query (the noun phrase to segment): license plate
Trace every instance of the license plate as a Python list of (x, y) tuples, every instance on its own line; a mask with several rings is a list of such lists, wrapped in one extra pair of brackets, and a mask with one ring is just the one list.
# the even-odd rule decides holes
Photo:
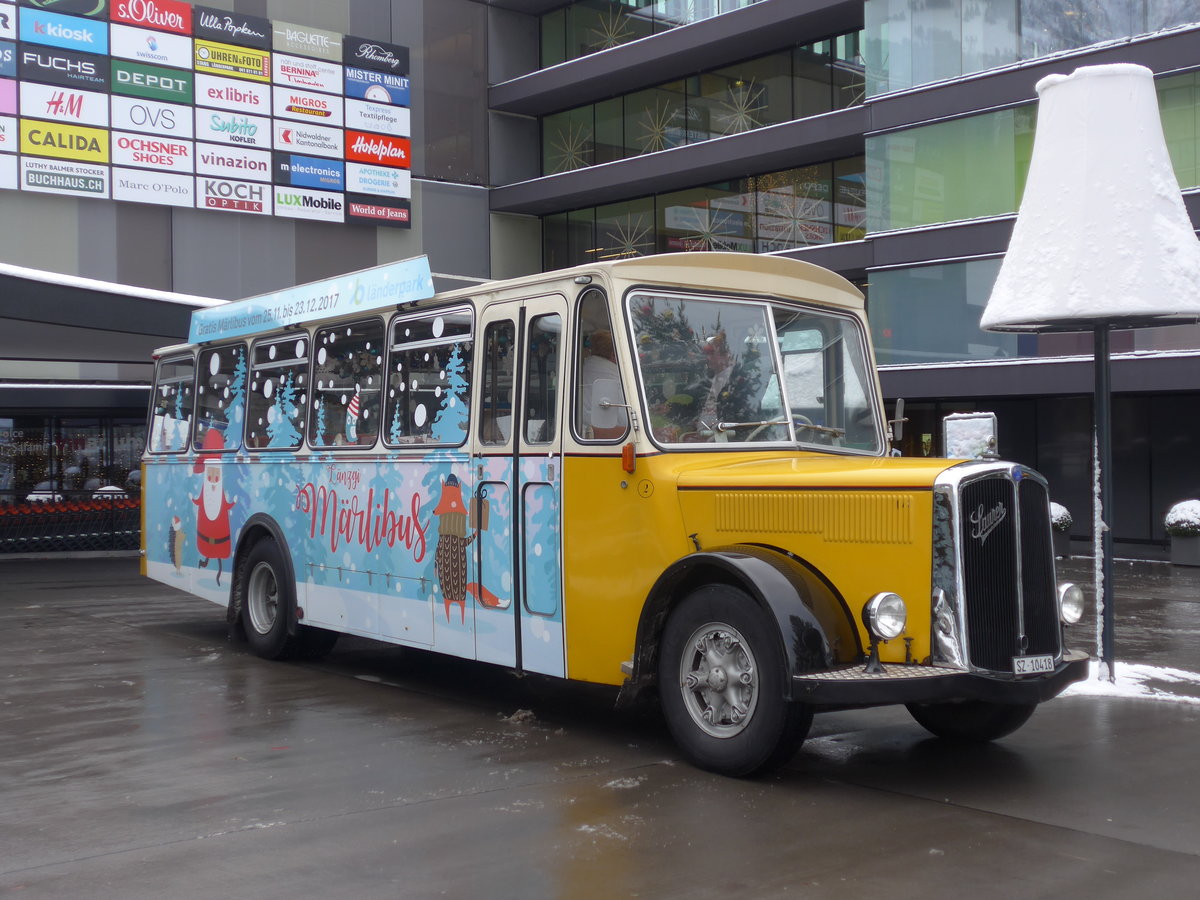
[(1013, 669), (1015, 674), (1022, 675), (1040, 673), (1049, 673), (1054, 671), (1053, 655), (1041, 655), (1037, 656), (1013, 657)]

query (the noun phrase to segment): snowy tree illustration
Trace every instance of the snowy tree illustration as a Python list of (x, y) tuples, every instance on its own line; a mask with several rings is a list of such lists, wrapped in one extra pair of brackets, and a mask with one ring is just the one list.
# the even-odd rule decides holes
[(326, 420), (325, 405), (317, 398), (314, 402), (317, 411), (315, 419), (315, 428), (313, 438), (313, 443), (319, 445), (324, 445), (326, 442), (325, 438), (326, 432)]
[(400, 442), (404, 435), (399, 402), (393, 406), (393, 414), (388, 433), (388, 441), (394, 444)]
[(275, 397), (271, 419), (265, 427), (269, 438), (268, 448), (289, 448), (299, 444), (301, 436), (295, 425), (295, 419), (298, 411), (295, 400), (295, 387), (292, 372), (288, 372), (285, 379), (281, 381)]
[(466, 367), (459, 344), (455, 344), (444, 370), (446, 385), (442, 395), (440, 408), (432, 423), (432, 436), (437, 443), (460, 444), (468, 427), (468, 413), (467, 398), (469, 394), (469, 385), (465, 375)]
[(225, 437), (227, 448), (240, 448), (245, 408), (245, 394), (247, 370), (246, 354), (243, 348), (239, 347), (235, 351), (236, 361), (229, 388), (229, 401), (226, 411), (227, 427)]

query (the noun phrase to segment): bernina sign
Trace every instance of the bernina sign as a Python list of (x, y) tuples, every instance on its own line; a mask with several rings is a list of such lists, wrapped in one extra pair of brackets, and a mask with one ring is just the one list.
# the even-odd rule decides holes
[(192, 32), (192, 8), (189, 4), (172, 0), (118, 0), (112, 7), (111, 20), (133, 25), (174, 32), (190, 36)]

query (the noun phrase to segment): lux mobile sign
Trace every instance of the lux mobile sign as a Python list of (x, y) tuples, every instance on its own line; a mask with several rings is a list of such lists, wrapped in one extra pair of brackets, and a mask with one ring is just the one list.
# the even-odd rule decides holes
[(192, 315), (188, 339), (190, 343), (225, 339), (350, 312), (363, 313), (434, 296), (434, 289), (427, 257), (421, 256), (327, 280), (308, 284), (223, 305), (195, 310)]

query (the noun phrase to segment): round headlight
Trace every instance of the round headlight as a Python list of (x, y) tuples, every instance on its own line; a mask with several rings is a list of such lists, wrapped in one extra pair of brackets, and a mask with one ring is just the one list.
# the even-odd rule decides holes
[(1078, 585), (1071, 583), (1063, 583), (1058, 586), (1058, 597), (1060, 617), (1063, 622), (1069, 625), (1073, 625), (1080, 621), (1084, 610), (1085, 600), (1084, 592)]
[(889, 592), (881, 592), (872, 597), (864, 606), (862, 616), (864, 624), (875, 638), (886, 641), (898, 637), (904, 630), (906, 622), (906, 604), (899, 595)]

